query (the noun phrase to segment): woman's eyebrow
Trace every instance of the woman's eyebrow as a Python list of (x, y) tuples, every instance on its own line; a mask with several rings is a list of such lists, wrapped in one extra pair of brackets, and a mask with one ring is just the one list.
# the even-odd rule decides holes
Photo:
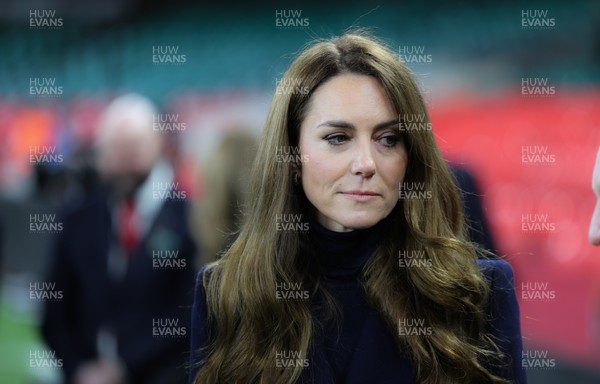
[(376, 130), (386, 128), (393, 125), (398, 125), (400, 122), (401, 121), (397, 118), (392, 120), (378, 124), (374, 127)]
[[(324, 122), (317, 125), (317, 127), (331, 127), (349, 129), (357, 129), (352, 123), (346, 121), (340, 120), (329, 120)], [(399, 119), (395, 119), (377, 124), (374, 128), (376, 130), (382, 129), (394, 125), (399, 124)]]
[(324, 122), (317, 125), (317, 127), (333, 127), (338, 128), (355, 129), (354, 125), (348, 122), (341, 120), (330, 120)]

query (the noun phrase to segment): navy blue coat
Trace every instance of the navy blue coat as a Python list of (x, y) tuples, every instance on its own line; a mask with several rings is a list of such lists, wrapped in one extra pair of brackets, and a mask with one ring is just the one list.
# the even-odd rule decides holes
[[(327, 366), (327, 354), (323, 338), (315, 339), (314, 351), (307, 372), (312, 382), (321, 384), (328, 383), (362, 384), (367, 383), (415, 383), (415, 373), (410, 359), (401, 355), (393, 338), (381, 317), (374, 308), (368, 307), (366, 318), (359, 333), (349, 364), (347, 364), (342, 377), (335, 377), (332, 369)], [(526, 375), (521, 365), (522, 343), (520, 328), (519, 306), (515, 294), (513, 272), (510, 264), (502, 260), (478, 260), (480, 267), (490, 283), (491, 291), (488, 313), (490, 320), (486, 329), (497, 339), (497, 344), (510, 358), (510, 363), (505, 371), (501, 372), (502, 376), (520, 384), (526, 383)], [(197, 350), (207, 344), (206, 315), (207, 317), (206, 296), (203, 286), (201, 270), (198, 276), (195, 291), (195, 297), (192, 312), (191, 349), (191, 368), (189, 380), (191, 384), (197, 372), (197, 363), (204, 356)]]

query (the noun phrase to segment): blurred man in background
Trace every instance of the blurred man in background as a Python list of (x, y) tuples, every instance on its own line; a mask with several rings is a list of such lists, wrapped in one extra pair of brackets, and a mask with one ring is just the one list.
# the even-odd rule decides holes
[(98, 171), (103, 182), (94, 192), (67, 208), (63, 218), (64, 229), (52, 250), (48, 279), (64, 292), (62, 301), (46, 301), (42, 330), (47, 343), (63, 361), (66, 382), (70, 384), (118, 384), (123, 383), (166, 384), (184, 382), (185, 374), (182, 365), (188, 341), (190, 295), (194, 280), (193, 262), (196, 250), (188, 226), (186, 201), (175, 188), (173, 168), (162, 158), (162, 137), (151, 128), (157, 112), (152, 103), (142, 96), (131, 94), (122, 96), (111, 103), (101, 117), (96, 143)]

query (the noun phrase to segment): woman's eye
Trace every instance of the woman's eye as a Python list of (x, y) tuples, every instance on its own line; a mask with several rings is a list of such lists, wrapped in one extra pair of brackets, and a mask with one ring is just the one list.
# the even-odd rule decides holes
[(333, 134), (335, 135), (330, 135), (324, 138), (327, 140), (329, 144), (334, 145), (340, 145), (347, 141), (348, 139), (347, 135), (341, 134)]
[(400, 141), (400, 137), (397, 135), (388, 135), (380, 137), (380, 141), (384, 146), (389, 147), (395, 147), (398, 143)]

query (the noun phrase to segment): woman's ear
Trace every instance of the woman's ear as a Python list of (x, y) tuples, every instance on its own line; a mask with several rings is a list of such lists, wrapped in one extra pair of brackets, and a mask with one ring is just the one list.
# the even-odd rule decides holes
[(292, 181), (295, 186), (299, 186), (301, 183), (301, 166), (299, 162), (292, 162), (291, 165), (291, 177)]

